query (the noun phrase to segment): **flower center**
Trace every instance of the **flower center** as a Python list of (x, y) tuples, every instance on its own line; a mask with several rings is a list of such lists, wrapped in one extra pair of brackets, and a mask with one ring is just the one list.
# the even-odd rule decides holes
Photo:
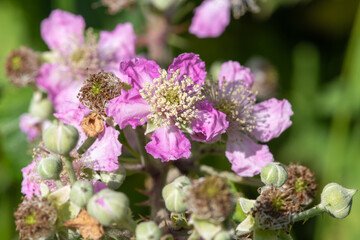
[(256, 99), (256, 94), (249, 89), (248, 86), (244, 86), (242, 82), (238, 81), (230, 82), (223, 81), (220, 87), (217, 82), (212, 82), (204, 87), (204, 95), (214, 104), (214, 108), (226, 114), (226, 120), (229, 121), (230, 126), (249, 133), (253, 130), (256, 118), (253, 115), (253, 109)]
[(11, 68), (14, 70), (19, 70), (21, 67), (21, 57), (19, 56), (14, 56), (11, 60)]
[(300, 177), (296, 179), (295, 186), (295, 192), (298, 193), (303, 191), (306, 190), (307, 184), (307, 182), (301, 177)]
[(36, 218), (35, 220), (36, 215), (35, 212), (30, 212), (28, 216), (26, 216), (25, 220), (25, 224), (28, 225), (33, 225), (37, 223)]
[(189, 124), (196, 117), (195, 113), (198, 111), (195, 108), (195, 103), (203, 99), (204, 97), (201, 93), (201, 86), (194, 83), (190, 77), (184, 76), (179, 80), (180, 69), (174, 72), (172, 70), (169, 75), (166, 70), (159, 70), (160, 74), (159, 78), (154, 79), (152, 83), (145, 83), (143, 89), (139, 90), (141, 96), (150, 106), (150, 110), (152, 113), (148, 115), (148, 119), (158, 127), (163, 127), (168, 126), (172, 123), (179, 127)]

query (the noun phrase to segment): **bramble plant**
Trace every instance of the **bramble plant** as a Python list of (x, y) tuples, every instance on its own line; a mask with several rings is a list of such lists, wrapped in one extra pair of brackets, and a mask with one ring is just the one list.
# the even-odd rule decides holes
[[(174, 58), (172, 64), (155, 54), (150, 42), (148, 58), (136, 56), (136, 36), (130, 23), (118, 24), (113, 31), (100, 31), (98, 35), (91, 28), (86, 30), (84, 18), (61, 10), (54, 10), (41, 24), (41, 36), (49, 48), (49, 52), (37, 52), (24, 46), (9, 55), (6, 65), (7, 77), (17, 86), (33, 86), (34, 94), (28, 113), (21, 116), (20, 127), (34, 145), (32, 162), (24, 168), (21, 192), (25, 195), (15, 213), (16, 227), (22, 239), (204, 239), (208, 240), (245, 239), (291, 239), (291, 229), (294, 224), (325, 213), (335, 218), (344, 218), (350, 214), (352, 199), (357, 190), (345, 188), (336, 183), (330, 183), (322, 189), (320, 203), (312, 205), (318, 191), (314, 172), (298, 163), (287, 166), (275, 160), (266, 143), (275, 138), (291, 126), (292, 107), (289, 101), (272, 98), (260, 102), (254, 87), (254, 76), (250, 69), (235, 61), (223, 62), (217, 77), (206, 73), (206, 63), (196, 53), (183, 53)], [(189, 31), (199, 37), (218, 37), (229, 23), (231, 9), (236, 19), (248, 11), (260, 11), (255, 0), (205, 0), (196, 10)], [(144, 192), (148, 197), (147, 205), (151, 208), (149, 216), (135, 216), (131, 210), (132, 199), (118, 189), (128, 174), (145, 174), (149, 188)], [(199, 163), (200, 156), (212, 151), (225, 155), (231, 164), (232, 172), (222, 171)], [(156, 12), (181, 8), (181, 2), (154, 0), (150, 9), (157, 8)], [(102, 0), (101, 4), (108, 6), (111, 15), (136, 2), (132, 0), (119, 3)], [(254, 199), (249, 199), (237, 189), (237, 183), (257, 187), (259, 195)]]

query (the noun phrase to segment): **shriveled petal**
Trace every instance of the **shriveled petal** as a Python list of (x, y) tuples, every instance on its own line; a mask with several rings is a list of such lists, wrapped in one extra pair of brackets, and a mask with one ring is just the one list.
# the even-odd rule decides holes
[(286, 100), (278, 100), (273, 98), (266, 101), (259, 103), (254, 106), (254, 111), (253, 113), (256, 118), (255, 128), (251, 133), (253, 137), (262, 142), (267, 142), (272, 139), (279, 137), (282, 132), (291, 126), (292, 122), (290, 118), (293, 114), (290, 103)]
[(128, 76), (128, 82), (133, 88), (138, 89), (142, 88), (144, 83), (149, 82), (151, 83), (154, 79), (159, 77), (160, 75), (159, 71), (160, 67), (153, 61), (142, 58), (137, 58), (127, 61), (122, 61), (120, 64), (120, 72), (123, 74)]
[(54, 64), (46, 63), (44, 63), (41, 67), (39, 71), (39, 75), (36, 79), (36, 82), (38, 86), (47, 92), (48, 92), (49, 98), (54, 104), (54, 102), (56, 97), (58, 93), (67, 87), (72, 81), (72, 76), (70, 72), (70, 69), (66, 66)]
[(176, 160), (180, 158), (187, 158), (190, 156), (191, 152), (190, 153), (191, 146), (190, 142), (185, 136), (180, 129), (173, 125), (167, 127), (159, 128), (154, 132), (149, 143), (145, 147), (147, 152), (155, 158), (160, 158), (164, 162), (171, 160)]
[(204, 101), (197, 104), (196, 107), (198, 109), (197, 118), (191, 122), (190, 126), (194, 132), (191, 136), (192, 139), (196, 141), (212, 143), (220, 139), (221, 135), (225, 132), (229, 125), (229, 123), (226, 119), (226, 114), (216, 110), (213, 105), (207, 101)]
[(105, 123), (104, 126), (105, 128), (103, 132), (99, 134), (97, 139), (94, 143), (84, 155), (85, 159), (84, 162), (90, 167), (95, 170), (101, 171), (105, 171), (109, 172), (114, 171), (118, 169), (118, 156), (120, 156), (122, 151), (121, 152), (122, 144), (118, 141), (119, 131), (118, 131), (112, 127), (107, 127)]
[(36, 170), (37, 163), (38, 162), (34, 161), (22, 169), (23, 180), (21, 184), (21, 193), (23, 193), (27, 198), (31, 198), (34, 195), (41, 195), (40, 183), (42, 182), (45, 184), (52, 190), (56, 188), (56, 185), (54, 181), (50, 180), (42, 180), (40, 176), (38, 174)]
[(68, 55), (75, 50), (78, 46), (82, 45), (84, 41), (84, 37), (83, 35), (85, 27), (85, 22), (82, 16), (77, 15), (57, 9), (51, 12), (50, 16), (42, 21), (41, 26), (41, 35), (43, 39), (50, 49), (59, 51), (63, 54)]
[(273, 155), (270, 153), (267, 145), (261, 145), (256, 143), (246, 135), (236, 132), (238, 133), (228, 133), (228, 139), (226, 149), (226, 156), (232, 165), (232, 170), (240, 176), (247, 177), (251, 177), (255, 175), (260, 173), (262, 168), (268, 163), (273, 161)]
[(143, 125), (147, 120), (147, 116), (150, 112), (150, 107), (144, 99), (142, 98), (137, 90), (133, 88), (126, 92), (125, 90), (121, 90), (121, 95), (109, 101), (109, 103), (106, 109), (106, 114), (109, 116), (114, 118), (115, 122), (119, 125), (120, 129), (124, 129), (127, 125), (131, 125), (134, 129), (138, 126)]
[(220, 83), (225, 80), (225, 81), (229, 82), (236, 81), (241, 81), (245, 84), (246, 84), (251, 88), (254, 82), (254, 75), (252, 74), (250, 69), (246, 67), (240, 65), (240, 63), (235, 61), (227, 61), (222, 64), (220, 72), (218, 76), (219, 83)]
[(127, 23), (123, 24), (118, 24), (114, 30), (110, 32), (111, 31), (100, 31), (100, 35), (98, 45), (98, 51), (100, 59), (107, 62), (114, 62), (119, 63), (123, 60), (127, 60), (133, 58), (135, 55), (135, 48), (136, 36), (134, 33), (133, 27), (131, 23)]
[(30, 114), (22, 114), (20, 118), (20, 127), (21, 131), (28, 135), (28, 141), (32, 141), (36, 139), (41, 133), (41, 129), (40, 125), (42, 124), (42, 120), (39, 118), (35, 117)]
[(206, 75), (207, 74), (205, 70), (205, 62), (202, 61), (199, 57), (199, 55), (192, 53), (184, 53), (175, 58), (172, 64), (171, 66), (170, 64), (169, 70), (173, 69), (175, 71), (180, 68), (180, 74), (179, 78), (180, 78), (184, 75), (191, 77), (195, 84), (198, 84), (202, 85), (205, 81)]
[(224, 31), (230, 21), (230, 0), (204, 0), (200, 6), (195, 9), (195, 13), (190, 26), (189, 32), (195, 35), (199, 38), (214, 38), (220, 36)]

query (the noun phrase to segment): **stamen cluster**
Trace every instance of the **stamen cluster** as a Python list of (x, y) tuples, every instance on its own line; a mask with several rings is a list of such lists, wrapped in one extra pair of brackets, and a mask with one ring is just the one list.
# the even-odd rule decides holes
[(198, 84), (194, 84), (194, 82), (189, 76), (184, 76), (179, 80), (180, 70), (175, 71), (168, 74), (166, 70), (159, 70), (160, 74), (159, 78), (154, 79), (152, 83), (148, 83), (144, 84), (144, 88), (139, 91), (143, 99), (145, 99), (150, 106), (150, 110), (152, 113), (147, 116), (149, 120), (159, 127), (163, 127), (168, 126), (172, 123), (179, 127), (189, 124), (196, 116), (195, 103), (205, 98), (204, 97), (201, 92), (201, 86)]
[(213, 103), (215, 108), (220, 111), (226, 114), (227, 117), (226, 120), (229, 121), (229, 127), (232, 127), (248, 133), (251, 133), (255, 126), (256, 117), (252, 115), (253, 111), (254, 105), (256, 101), (256, 94), (249, 89), (247, 85), (244, 85), (241, 81), (237, 81), (231, 82), (222, 81), (221, 86), (216, 82), (211, 80), (209, 83), (204, 86), (204, 95), (207, 96), (208, 100)]

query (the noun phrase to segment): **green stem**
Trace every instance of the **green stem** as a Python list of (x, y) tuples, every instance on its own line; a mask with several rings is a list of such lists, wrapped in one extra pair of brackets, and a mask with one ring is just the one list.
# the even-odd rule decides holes
[(72, 184), (77, 181), (76, 175), (74, 170), (72, 162), (72, 158), (69, 156), (65, 156), (65, 167), (68, 173), (70, 180), (71, 184)]
[(91, 146), (96, 140), (97, 138), (97, 136), (93, 137), (88, 137), (85, 141), (79, 148), (77, 151), (80, 155), (85, 153)]
[(137, 224), (132, 218), (131, 216), (127, 216), (125, 220), (121, 221), (120, 224), (131, 231), (133, 233), (135, 233), (135, 231)]
[(126, 137), (123, 131), (121, 131), (119, 135), (119, 139), (120, 143), (124, 146), (129, 150), (131, 154), (137, 158), (141, 157), (140, 156), (130, 145), (128, 142)]
[(294, 216), (293, 221), (295, 222), (304, 220), (308, 219), (312, 217), (314, 217), (321, 214), (325, 212), (325, 210), (318, 205), (312, 208), (302, 212)]

